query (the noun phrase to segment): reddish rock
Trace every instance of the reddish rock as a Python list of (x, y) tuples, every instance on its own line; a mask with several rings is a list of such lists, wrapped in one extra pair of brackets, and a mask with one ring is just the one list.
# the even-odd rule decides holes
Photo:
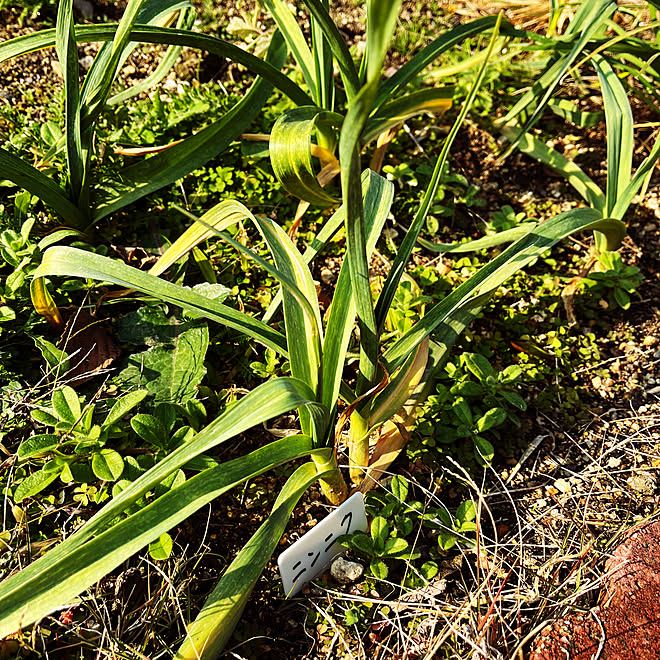
[(642, 524), (631, 530), (606, 563), (599, 606), (589, 612), (573, 614), (550, 625), (535, 639), (528, 660), (590, 660), (595, 657), (601, 660), (655, 660), (660, 658), (660, 521)]

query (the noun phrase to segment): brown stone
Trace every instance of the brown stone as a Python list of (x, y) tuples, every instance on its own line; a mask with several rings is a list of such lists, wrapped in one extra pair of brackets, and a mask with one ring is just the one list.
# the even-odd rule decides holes
[(630, 531), (623, 542), (616, 548), (606, 563), (599, 606), (588, 612), (572, 614), (549, 625), (534, 641), (529, 656), (529, 660), (589, 660), (594, 657), (604, 660), (652, 660), (660, 658), (660, 521), (642, 524)]

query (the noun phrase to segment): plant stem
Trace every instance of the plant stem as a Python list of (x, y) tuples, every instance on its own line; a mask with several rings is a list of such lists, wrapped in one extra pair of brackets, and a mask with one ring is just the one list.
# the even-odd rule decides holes
[(351, 415), (350, 419), (349, 442), (349, 462), (350, 476), (353, 483), (357, 484), (361, 483), (367, 467), (369, 463), (369, 437), (367, 425), (367, 419), (356, 410)]
[(337, 462), (336, 454), (332, 448), (327, 448), (316, 452), (311, 455), (319, 473), (323, 473), (331, 470), (330, 474), (319, 480), (322, 491), (328, 501), (332, 504), (336, 506), (340, 504), (347, 498), (348, 492), (348, 488)]

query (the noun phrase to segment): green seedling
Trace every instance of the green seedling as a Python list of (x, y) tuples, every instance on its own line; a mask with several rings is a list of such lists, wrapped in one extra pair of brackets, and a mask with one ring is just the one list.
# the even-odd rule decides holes
[(41, 463), (40, 469), (32, 473), (19, 483), (13, 494), (15, 501), (19, 502), (38, 493), (59, 477), (63, 483), (92, 483), (96, 480), (114, 482), (120, 479), (125, 469), (125, 461), (121, 454), (109, 445), (114, 439), (125, 436), (125, 432), (119, 424), (122, 418), (138, 405), (148, 393), (143, 390), (132, 392), (117, 400), (105, 418), (98, 423), (94, 423), (94, 404), (83, 407), (76, 392), (70, 386), (61, 386), (53, 391), (50, 407), (37, 407), (31, 413), (36, 422), (49, 428), (49, 432), (35, 435), (27, 439), (19, 446), (17, 454), (20, 460)]
[(445, 367), (445, 373), (436, 387), (436, 392), (427, 399), (422, 420), (416, 429), (425, 438), (424, 443), (433, 446), (438, 444), (450, 445), (461, 439), (469, 439), (473, 445), (474, 456), (480, 465), (490, 464), (494, 456), (494, 443), (500, 438), (498, 428), (508, 422), (520, 426), (520, 420), (514, 411), (526, 410), (526, 403), (515, 389), (523, 374), (519, 365), (510, 365), (502, 371), (497, 372), (483, 355), (464, 353), (459, 359), (458, 364), (448, 362)]
[(589, 273), (584, 281), (585, 286), (593, 292), (604, 297), (611, 308), (618, 306), (625, 310), (629, 309), (631, 302), (629, 294), (634, 293), (644, 278), (638, 267), (625, 265), (620, 254), (616, 252), (604, 252), (599, 255), (598, 262), (600, 269)]
[(417, 514), (405, 501), (408, 493), (408, 484), (404, 478), (397, 475), (391, 480), (391, 492), (384, 491), (377, 494), (370, 494), (367, 502), (367, 510), (372, 516), (369, 533), (359, 532), (343, 536), (339, 540), (343, 545), (369, 560), (369, 568), (372, 575), (377, 578), (383, 580), (387, 578), (389, 573), (388, 563), (395, 559), (410, 562), (418, 558), (420, 554), (412, 549), (405, 537), (411, 534)]
[(516, 213), (512, 207), (508, 205), (504, 205), (501, 209), (492, 213), (491, 221), (487, 223), (487, 231), (494, 233), (513, 229), (528, 221), (526, 213), (522, 212)]

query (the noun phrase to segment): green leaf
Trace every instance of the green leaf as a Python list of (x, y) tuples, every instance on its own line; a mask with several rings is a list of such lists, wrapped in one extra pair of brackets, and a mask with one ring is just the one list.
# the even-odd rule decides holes
[(494, 371), (487, 358), (480, 354), (469, 354), (467, 353), (462, 355), (462, 359), (467, 369), (480, 381), (484, 381), (489, 376), (493, 375)]
[(74, 202), (79, 206), (84, 196), (83, 190), (86, 184), (86, 174), (87, 156), (82, 142), (80, 113), (79, 65), (73, 18), (73, 0), (63, 0), (59, 3), (56, 27), (56, 52), (61, 68), (64, 84), (64, 108), (67, 163), (70, 180), (71, 195)]
[(506, 367), (503, 371), (499, 372), (497, 377), (499, 382), (503, 384), (510, 384), (515, 382), (521, 378), (522, 374), (522, 370), (519, 365), (513, 364)]
[(65, 352), (58, 348), (51, 342), (41, 337), (33, 336), (32, 338), (36, 346), (41, 353), (50, 370), (55, 370), (59, 368), (62, 372), (66, 372), (69, 368), (69, 361), (68, 356)]
[(447, 244), (443, 243), (435, 243), (421, 237), (417, 236), (417, 242), (426, 249), (433, 252), (444, 253), (466, 253), (481, 250), (500, 245), (517, 240), (530, 232), (537, 224), (535, 221), (528, 223), (523, 223), (513, 228), (496, 233), (479, 239), (469, 240), (463, 242)]
[(593, 55), (591, 61), (596, 70), (601, 85), (607, 128), (607, 181), (606, 190), (607, 202), (603, 213), (607, 217), (611, 216), (619, 198), (631, 179), (634, 144), (633, 117), (627, 95), (619, 79), (607, 61), (600, 55)]
[(377, 578), (383, 580), (387, 579), (388, 573), (388, 568), (384, 561), (376, 558), (371, 560), (370, 565), (370, 570), (373, 575)]
[(330, 16), (326, 7), (318, 0), (302, 0), (312, 15), (315, 24), (323, 34), (336, 60), (349, 104), (359, 90), (359, 81), (356, 69), (346, 41)]
[(406, 501), (408, 493), (408, 483), (406, 479), (400, 475), (395, 475), (392, 479), (390, 486), (392, 494), (398, 501), (402, 503)]
[[(172, 69), (183, 49), (181, 45), (169, 47), (156, 68), (150, 75), (110, 98), (106, 102), (106, 106), (112, 106), (120, 103), (139, 94), (147, 92), (163, 79)], [(176, 28), (180, 30), (189, 30), (193, 27), (196, 16), (196, 12), (194, 7), (186, 7), (179, 12)]]
[(401, 0), (390, 0), (386, 2), (379, 0), (367, 0), (367, 19), (365, 57), (366, 80), (370, 82), (379, 78), (382, 74), (383, 64), (398, 17)]
[(399, 555), (409, 550), (409, 544), (405, 539), (396, 537), (388, 539), (385, 543), (384, 552), (383, 554), (387, 556), (394, 556)]
[(148, 395), (148, 391), (145, 389), (140, 390), (136, 390), (125, 395), (116, 401), (105, 419), (102, 426), (108, 428), (122, 419), (128, 412), (134, 408)]
[(452, 405), (452, 410), (456, 415), (460, 422), (466, 426), (471, 428), (473, 421), (472, 413), (468, 402), (462, 397), (458, 397)]
[(566, 236), (578, 231), (593, 229), (607, 234), (611, 249), (625, 236), (625, 226), (619, 220), (603, 219), (599, 212), (589, 209), (576, 209), (559, 215), (539, 225), (505, 250), (428, 311), (423, 318), (392, 345), (385, 353), (383, 359), (390, 373), (399, 366), (424, 337), (440, 326), (450, 342), (455, 340), (457, 330), (462, 330), (474, 317), (477, 311), (496, 289), (513, 274), (525, 266)]
[(49, 426), (55, 426), (58, 424), (59, 420), (54, 411), (50, 409), (35, 409), (31, 411), (30, 416), (36, 421), (42, 424)]
[(476, 428), (479, 433), (489, 430), (494, 427), (499, 426), (507, 419), (507, 413), (503, 408), (497, 407), (489, 410), (480, 418), (476, 421)]
[(429, 561), (424, 563), (420, 568), (420, 572), (423, 578), (428, 581), (432, 579), (438, 574), (439, 570), (437, 563), (433, 561)]
[(489, 60), (499, 33), (501, 14), (496, 19), (493, 33), (486, 53), (486, 57), (471, 88), (467, 98), (447, 137), (439, 154), (429, 183), (411, 225), (399, 247), (376, 304), (375, 315), (378, 331), (382, 332), (391, 306), (423, 225), (426, 219), (439, 187), (452, 144), (470, 109), (484, 78)]
[(203, 325), (187, 329), (175, 335), (171, 344), (162, 344), (151, 347), (147, 351), (131, 355), (128, 360), (128, 365), (117, 377), (129, 387), (140, 387), (146, 389), (155, 402), (184, 403), (195, 396), (199, 385), (206, 372), (204, 361), (208, 345), (208, 326)]
[(466, 522), (473, 521), (476, 517), (477, 511), (474, 502), (471, 500), (466, 500), (459, 505), (456, 512), (456, 517), (458, 521), (462, 524)]
[[(344, 259), (336, 285), (327, 325), (322, 352), (324, 362), (322, 394), (324, 404), (331, 410), (335, 409), (340, 390), (345, 361), (346, 352), (354, 325), (356, 306), (352, 276), (349, 263)], [(394, 188), (393, 183), (367, 169), (362, 176), (362, 189), (364, 197), (364, 223), (366, 235), (366, 249), (368, 256), (372, 254), (390, 210), (393, 198)], [(345, 205), (335, 215), (345, 219)]]
[(227, 643), (251, 592), (260, 574), (276, 549), (297, 502), (310, 485), (323, 475), (318, 473), (313, 463), (307, 463), (297, 469), (287, 481), (279, 495), (267, 520), (252, 537), (227, 569), (220, 582), (209, 597), (194, 623), (187, 627), (187, 637), (175, 656), (176, 660), (201, 657), (202, 652), (209, 657), (216, 657)]
[(441, 533), (438, 537), (438, 545), (441, 550), (446, 551), (450, 549), (456, 545), (457, 539), (455, 535), (446, 533)]
[(619, 288), (615, 288), (613, 291), (614, 298), (620, 307), (625, 310), (629, 308), (631, 303), (630, 298), (624, 289)]
[(307, 43), (298, 24), (296, 17), (291, 10), (283, 0), (263, 0), (264, 4), (272, 16), (283, 35), (301, 71), (309, 90), (317, 90), (314, 60)]
[[(241, 48), (218, 38), (181, 29), (139, 25), (132, 28), (130, 35), (131, 41), (147, 43), (179, 45), (211, 53), (244, 65), (251, 71), (269, 81), (298, 105), (306, 105), (313, 104), (313, 100), (292, 80), (282, 73), (269, 61), (264, 61)], [(34, 51), (52, 47), (55, 43), (55, 29), (50, 29), (33, 33), (2, 42), (0, 46), (0, 63)], [(76, 39), (79, 43), (111, 41), (115, 37), (117, 25), (76, 25)]]
[(527, 409), (527, 405), (524, 399), (519, 395), (517, 393), (505, 390), (499, 391), (499, 395), (503, 398), (509, 403), (519, 409), (523, 411)]
[(0, 305), (0, 322), (4, 322), (11, 321), (16, 319), (16, 315), (15, 311), (10, 308), (9, 306), (5, 305)]
[(77, 423), (80, 418), (82, 412), (78, 396), (74, 390), (70, 387), (65, 385), (55, 390), (52, 395), (52, 405), (60, 420), (66, 422), (72, 426)]
[(59, 476), (61, 470), (53, 471), (48, 471), (40, 470), (30, 475), (21, 481), (14, 492), (14, 502), (19, 503), (28, 497), (32, 497), (43, 490)]
[(86, 75), (80, 95), (82, 100), (81, 108), (82, 120), (82, 129), (91, 135), (90, 127), (96, 120), (102, 111), (119, 68), (122, 61), (130, 52), (131, 48), (127, 49), (131, 40), (131, 31), (137, 20), (143, 6), (149, 4), (144, 0), (128, 0), (111, 43), (105, 45), (97, 55), (92, 66)]
[(59, 446), (60, 440), (59, 436), (52, 434), (41, 434), (30, 437), (20, 444), (17, 453), (19, 459), (25, 459), (49, 453)]
[(148, 549), (151, 558), (157, 561), (160, 560), (164, 560), (168, 559), (172, 551), (173, 545), (173, 541), (170, 535), (164, 532), (157, 540), (153, 541), (149, 544)]
[(146, 414), (137, 414), (131, 420), (131, 426), (140, 438), (146, 442), (156, 447), (162, 448), (167, 444), (168, 435), (166, 430), (158, 419), (152, 415)]
[[(407, 62), (392, 76), (381, 85), (374, 107), (378, 108), (391, 99), (423, 70), (442, 54), (456, 45), (471, 37), (480, 35), (497, 23), (497, 16), (489, 16), (467, 23), (445, 32), (425, 47)], [(508, 24), (504, 20), (503, 27)]]
[[(300, 436), (286, 438), (259, 449), (253, 453), (199, 474), (108, 529), (108, 525), (132, 502), (195, 454), (203, 445), (216, 443), (240, 433), (265, 411), (271, 413), (284, 403), (296, 405), (289, 396), (280, 396), (282, 387), (261, 387), (235, 405), (197, 438), (201, 441), (175, 451), (129, 485), (82, 527), (49, 552), (0, 584), (0, 639), (22, 627), (26, 627), (83, 591), (145, 546), (229, 489), (240, 483), (284, 462), (303, 456), (311, 451), (311, 439)], [(249, 404), (259, 401), (262, 410), (246, 412), (241, 404), (246, 398)], [(317, 478), (316, 468), (304, 466), (311, 481)], [(276, 545), (275, 531), (267, 524), (266, 533)], [(289, 515), (274, 518), (284, 526)], [(262, 401), (261, 396), (266, 393), (271, 400)]]
[(374, 554), (374, 546), (370, 536), (362, 532), (358, 532), (350, 536), (348, 540), (343, 544), (365, 555), (370, 556)]
[(578, 165), (530, 134), (522, 134), (521, 130), (514, 122), (500, 128), (502, 135), (512, 143), (517, 143), (517, 147), (520, 151), (529, 155), (558, 173), (595, 209), (599, 211), (604, 211), (606, 203), (606, 198), (602, 191), (597, 185)]
[(490, 464), (494, 456), (494, 449), (491, 443), (479, 436), (475, 436), (473, 440), (475, 448), (475, 456), (484, 464)]
[[(121, 171), (119, 180), (112, 182), (104, 182), (98, 193), (94, 219), (98, 220), (136, 200), (181, 178), (203, 165), (225, 149), (242, 133), (247, 130), (271, 94), (272, 86), (259, 76), (246, 95), (228, 112), (221, 119), (181, 142), (149, 158), (128, 167)], [(277, 33), (273, 36), (268, 58), (280, 66), (284, 60), (285, 52), (281, 39)]]
[(346, 214), (346, 254), (353, 294), (356, 306), (360, 336), (360, 354), (356, 394), (361, 395), (370, 388), (376, 375), (379, 347), (378, 334), (369, 279), (369, 261), (367, 251), (367, 237), (360, 181), (360, 154), (359, 147), (360, 137), (370, 111), (377, 87), (376, 79), (357, 94), (348, 110), (340, 135), (339, 150), (341, 170), (342, 196)]
[[(523, 135), (536, 123), (541, 116), (553, 92), (575, 61), (584, 51), (586, 45), (598, 32), (603, 30), (612, 13), (616, 8), (616, 4), (610, 0), (597, 0), (589, 3), (582, 3), (574, 19), (571, 23), (571, 32), (577, 35), (569, 52), (553, 62), (546, 71), (520, 99), (503, 119), (502, 123), (506, 124), (514, 120), (524, 111), (530, 107), (534, 108), (527, 120), (522, 130)], [(507, 155), (517, 144), (515, 140), (507, 152)]]
[(591, 112), (583, 111), (579, 110), (577, 104), (567, 99), (559, 99), (553, 98), (548, 101), (548, 107), (558, 116), (582, 128), (591, 128), (600, 122), (603, 117), (603, 111)]
[(425, 113), (430, 113), (442, 115), (451, 108), (454, 91), (452, 87), (445, 87), (420, 90), (398, 98), (385, 104), (369, 118), (362, 133), (361, 140), (365, 145), (382, 133), (414, 116)]
[(336, 200), (325, 191), (318, 182), (312, 162), (312, 138), (319, 122), (331, 120), (336, 125), (341, 124), (341, 116), (321, 110), (315, 107), (306, 106), (292, 109), (281, 114), (273, 126), (270, 137), (269, 150), (273, 171), (286, 190), (299, 199), (318, 205), (327, 206), (336, 203)]
[(120, 454), (114, 450), (108, 448), (104, 448), (99, 452), (94, 454), (92, 460), (92, 469), (95, 475), (100, 479), (106, 481), (114, 481), (120, 478), (124, 468), (124, 461)]
[(388, 537), (390, 526), (386, 519), (380, 516), (375, 516), (371, 523), (370, 532), (374, 548), (379, 554), (385, 548), (385, 542)]

